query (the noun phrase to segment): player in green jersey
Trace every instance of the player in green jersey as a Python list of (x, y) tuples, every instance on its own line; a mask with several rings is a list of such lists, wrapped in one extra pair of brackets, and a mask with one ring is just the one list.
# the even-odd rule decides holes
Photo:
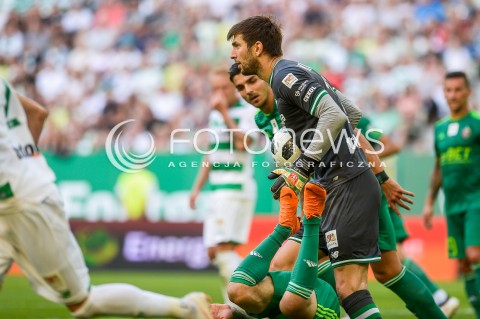
[(249, 313), (247, 314), (227, 305), (211, 305), (211, 311), (214, 319), (243, 318), (298, 319), (302, 318), (317, 319), (338, 319), (340, 308), (338, 298), (333, 288), (323, 280), (317, 279), (317, 269), (319, 234), (321, 221), (320, 217), (325, 207), (326, 192), (320, 185), (308, 182), (304, 190), (303, 221), (305, 232), (300, 249), (298, 258), (291, 272), (283, 271), (269, 272), (270, 263), (276, 252), (287, 238), (299, 229), (299, 221), (296, 215), (298, 198), (294, 191), (288, 187), (283, 187), (280, 196), (280, 207), (279, 222), (272, 233), (247, 256), (233, 273), (228, 288), (229, 298)]
[[(408, 270), (403, 267), (396, 254), (396, 248), (395, 235), (388, 209), (386, 198), (381, 207), (380, 214), (379, 243), (382, 261), (372, 265), (376, 279), (394, 292), (406, 302), (408, 308), (420, 318), (445, 318), (438, 307), (437, 308), (431, 294), (425, 285)], [(259, 128), (266, 131), (268, 136), (273, 136), (272, 130), (275, 125), (267, 116), (278, 112), (273, 102), (273, 95), (269, 86), (255, 75), (243, 75), (235, 64), (230, 68), (230, 78), (239, 92), (246, 101), (259, 109), (256, 116), (256, 121)], [(271, 269), (278, 270), (291, 270), (300, 249), (301, 237), (293, 236), (283, 246), (273, 260)], [(320, 249), (319, 254), (320, 258), (319, 263), (318, 277), (326, 281), (335, 287), (335, 281), (332, 268), (325, 252)], [(368, 120), (361, 120), (362, 127), (357, 126), (369, 139), (379, 145), (379, 139), (385, 142), (386, 136), (382, 139), (376, 130), (368, 130)], [(399, 150), (391, 143), (387, 143), (384, 149), (385, 153), (391, 154)], [(280, 115), (275, 122), (280, 126)]]
[(272, 89), (268, 85), (268, 84), (256, 76), (245, 76), (241, 74), (237, 64), (233, 64), (231, 67), (229, 72), (231, 81), (244, 100), (258, 109), (255, 115), (255, 122), (258, 128), (266, 134), (269, 140), (272, 140), (273, 136), (282, 126), (279, 112), (276, 105)]
[[(460, 306), (459, 299), (449, 296), (445, 290), (440, 288), (432, 282), (420, 266), (414, 261), (403, 254), (402, 249), (402, 243), (409, 237), (404, 225), (403, 219), (396, 214), (393, 209), (389, 208), (384, 194), (382, 194), (382, 202), (381, 206), (380, 219), (391, 220), (392, 224), (388, 223), (381, 223), (381, 225), (388, 225), (388, 227), (381, 227), (379, 233), (379, 245), (381, 250), (395, 250), (393, 238), (396, 238), (396, 246), (397, 254), (401, 263), (410, 271), (418, 277), (426, 286), (432, 295), (436, 303), (448, 318), (453, 316)], [(371, 126), (371, 121), (366, 117), (362, 117), (356, 128), (361, 131), (378, 151), (383, 148), (379, 155), (382, 159), (400, 152), (400, 148), (386, 135), (382, 134), (380, 130), (376, 129)]]
[(465, 274), (466, 292), (478, 318), (480, 318), (480, 181), (480, 114), (469, 109), (468, 101), (471, 91), (468, 79), (464, 72), (451, 72), (445, 75), (444, 94), (450, 109), (450, 116), (436, 123), (434, 133), (436, 158), (429, 189), (423, 212), (424, 221), (426, 228), (430, 229), (432, 225), (433, 207), (435, 199), (441, 186), (445, 194), (445, 210), (448, 232), (448, 250), (449, 258), (458, 259), (461, 271)]

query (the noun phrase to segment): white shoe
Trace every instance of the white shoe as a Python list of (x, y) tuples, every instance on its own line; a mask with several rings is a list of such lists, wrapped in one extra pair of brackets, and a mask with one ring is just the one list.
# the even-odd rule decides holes
[(183, 297), (182, 300), (192, 306), (193, 312), (189, 319), (213, 319), (210, 310), (210, 297), (202, 292), (191, 292)]
[(460, 306), (460, 302), (458, 298), (454, 297), (449, 297), (446, 302), (442, 305), (441, 304), (440, 308), (445, 315), (449, 318), (453, 318), (454, 315), (459, 308)]

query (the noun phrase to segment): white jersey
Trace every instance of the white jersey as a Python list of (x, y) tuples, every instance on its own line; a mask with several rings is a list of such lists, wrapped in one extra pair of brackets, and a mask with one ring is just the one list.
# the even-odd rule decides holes
[(48, 166), (44, 157), (40, 154), (31, 134), (28, 127), (27, 118), (26, 114), (14, 90), (4, 80), (0, 80), (0, 213), (10, 212), (15, 211), (16, 207), (23, 202), (36, 203), (40, 202), (51, 192), (54, 187), (55, 175)]
[[(235, 190), (251, 194), (256, 191), (255, 182), (253, 178), (252, 155), (246, 150), (237, 150), (234, 145), (233, 132), (229, 131), (220, 112), (215, 110), (211, 112), (209, 119), (210, 139), (210, 149), (214, 152), (209, 155), (210, 171), (209, 180), (212, 190)], [(231, 118), (237, 125), (240, 130), (244, 133), (248, 132), (250, 137), (254, 138), (255, 134), (252, 134), (256, 128), (254, 120), (255, 109), (251, 106), (245, 103), (239, 103), (229, 109), (229, 114)]]

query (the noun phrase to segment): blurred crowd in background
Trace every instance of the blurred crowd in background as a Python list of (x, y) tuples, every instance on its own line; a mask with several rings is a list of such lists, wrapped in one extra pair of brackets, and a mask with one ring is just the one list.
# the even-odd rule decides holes
[[(48, 108), (50, 115), (40, 143), (40, 148), (62, 155), (74, 153), (87, 154), (103, 148), (107, 134), (116, 124), (129, 119), (135, 119), (125, 137), (132, 150), (141, 152), (149, 143), (152, 134), (158, 151), (169, 151), (170, 132), (177, 128), (199, 129), (206, 127), (210, 108), (209, 70), (220, 65), (230, 67), (230, 44), (226, 40), (226, 34), (231, 25), (248, 16), (259, 14), (276, 15), (284, 30), (284, 56), (311, 66), (358, 104), (376, 127), (382, 129), (401, 145), (418, 152), (432, 153), (432, 125), (440, 118), (448, 114), (448, 108), (442, 94), (442, 81), (446, 71), (462, 70), (468, 73), (473, 88), (472, 107), (476, 108), (480, 100), (480, 0), (449, 1), (427, 0), (410, 1), (396, 0), (112, 0), (1, 0), (0, 5), (0, 76), (9, 80), (18, 91), (38, 101)], [(184, 151), (191, 151), (187, 144)]]

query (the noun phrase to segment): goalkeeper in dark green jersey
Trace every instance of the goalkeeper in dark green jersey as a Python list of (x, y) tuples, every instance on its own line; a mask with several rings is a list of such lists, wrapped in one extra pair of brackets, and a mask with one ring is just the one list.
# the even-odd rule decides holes
[[(371, 265), (377, 280), (393, 291), (406, 302), (407, 308), (420, 318), (445, 318), (433, 299), (431, 293), (423, 283), (409, 270), (403, 267), (397, 257), (396, 250), (395, 234), (386, 199), (382, 204), (380, 209), (379, 246), (381, 251), (382, 261)], [(276, 131), (276, 127), (281, 127), (281, 119), (273, 99), (273, 93), (267, 84), (255, 75), (242, 75), (237, 65), (233, 65), (230, 70), (230, 78), (239, 92), (246, 101), (259, 109), (255, 118), (258, 127), (266, 132), (270, 139)], [(271, 270), (288, 270), (292, 268), (299, 251), (303, 233), (299, 232), (290, 238), (278, 252), (272, 262)], [(336, 285), (331, 264), (328, 258), (328, 251), (326, 245), (325, 238), (322, 233), (320, 237), (319, 250), (319, 256), (318, 277), (329, 283), (334, 287)], [(370, 140), (377, 141), (377, 145), (386, 140), (374, 133), (378, 131), (370, 131), (367, 135)], [(368, 120), (364, 119), (356, 126), (365, 134), (368, 130)], [(384, 146), (384, 153), (391, 154), (399, 151), (389, 143)]]
[(470, 303), (475, 310), (476, 316), (480, 319), (480, 176), (480, 114), (469, 109), (468, 102), (471, 91), (468, 79), (464, 72), (451, 72), (446, 75), (444, 85), (444, 94), (450, 109), (450, 116), (443, 119), (436, 123), (434, 133), (436, 158), (429, 189), (423, 212), (425, 226), (431, 229), (432, 223), (434, 201), (441, 186), (445, 195), (445, 211), (448, 233), (448, 253), (450, 258), (459, 260), (460, 268), (465, 276), (465, 284)]

